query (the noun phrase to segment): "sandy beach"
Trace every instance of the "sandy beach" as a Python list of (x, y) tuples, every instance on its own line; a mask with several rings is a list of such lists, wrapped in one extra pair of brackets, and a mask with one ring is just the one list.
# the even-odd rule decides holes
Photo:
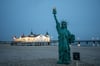
[(68, 65), (62, 64), (57, 64), (58, 56), (58, 47), (56, 46), (12, 46), (8, 44), (0, 44), (0, 66), (75, 66), (77, 61), (73, 60), (73, 52), (80, 52), (80, 61), (78, 61), (78, 66), (100, 66), (100, 47), (78, 47), (72, 46), (71, 49), (71, 55), (72, 63)]

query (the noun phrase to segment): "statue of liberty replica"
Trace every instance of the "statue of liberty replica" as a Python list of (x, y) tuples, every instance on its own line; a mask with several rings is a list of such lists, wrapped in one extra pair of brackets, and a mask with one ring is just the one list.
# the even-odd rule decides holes
[(56, 8), (53, 8), (53, 13), (56, 24), (56, 28), (58, 33), (58, 44), (59, 42), (58, 47), (59, 59), (57, 63), (60, 64), (70, 64), (71, 62), (71, 57), (70, 50), (70, 46), (69, 45), (74, 42), (75, 38), (75, 36), (69, 32), (69, 30), (67, 28), (67, 22), (66, 21), (62, 21), (60, 25), (59, 21), (57, 19), (56, 15), (57, 11), (56, 13)]

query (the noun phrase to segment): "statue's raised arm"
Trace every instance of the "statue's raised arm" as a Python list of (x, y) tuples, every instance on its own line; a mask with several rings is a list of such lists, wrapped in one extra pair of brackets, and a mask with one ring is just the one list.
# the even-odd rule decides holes
[(58, 32), (59, 34), (60, 32), (60, 24), (57, 19), (56, 14), (57, 13), (56, 8), (53, 8), (54, 20), (55, 18), (56, 24), (56, 28)]
[(57, 19), (56, 14), (57, 13), (56, 8), (53, 8), (54, 20), (55, 18), (56, 24), (60, 24), (59, 23)]

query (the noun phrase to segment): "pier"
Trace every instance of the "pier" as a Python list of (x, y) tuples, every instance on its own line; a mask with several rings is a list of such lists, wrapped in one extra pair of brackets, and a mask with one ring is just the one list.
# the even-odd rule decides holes
[[(7, 41), (0, 41), (0, 44), (8, 44), (22, 46), (57, 46), (58, 44), (58, 40), (52, 40), (49, 42), (21, 42)], [(75, 42), (70, 44), (73, 46), (100, 46), (100, 40), (75, 40)]]

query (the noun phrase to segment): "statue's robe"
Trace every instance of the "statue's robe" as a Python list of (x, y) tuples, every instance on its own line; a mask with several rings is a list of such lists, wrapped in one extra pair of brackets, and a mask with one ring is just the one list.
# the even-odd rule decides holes
[(57, 28), (58, 36), (58, 42), (59, 42), (58, 46), (59, 50), (58, 48), (59, 55), (59, 59), (58, 63), (60, 63), (64, 64), (62, 63), (66, 64), (70, 63), (71, 59), (70, 54), (70, 49), (69, 42), (70, 42), (69, 38), (71, 35), (71, 34), (68, 30), (64, 28), (64, 29), (61, 28), (59, 23), (57, 23), (56, 28)]

